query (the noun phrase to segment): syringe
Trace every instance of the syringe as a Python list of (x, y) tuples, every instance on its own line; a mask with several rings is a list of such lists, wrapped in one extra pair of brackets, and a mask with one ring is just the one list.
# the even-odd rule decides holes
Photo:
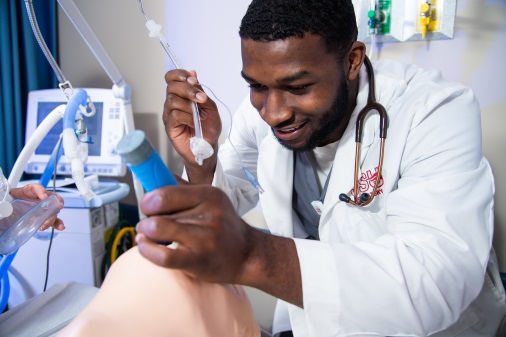
[[(192, 113), (194, 124), (194, 129), (195, 135), (190, 140), (190, 148), (195, 157), (196, 162), (200, 165), (202, 165), (204, 160), (212, 156), (214, 152), (213, 148), (208, 142), (204, 140), (202, 130), (199, 109), (197, 103), (192, 102)], [(175, 55), (171, 50), (170, 46), (161, 32), (161, 25), (159, 25), (153, 20), (148, 18), (143, 8), (142, 0), (139, 0), (141, 11), (146, 20), (146, 27), (148, 28), (150, 37), (157, 38), (162, 47), (173, 63), (176, 69), (182, 69)]]

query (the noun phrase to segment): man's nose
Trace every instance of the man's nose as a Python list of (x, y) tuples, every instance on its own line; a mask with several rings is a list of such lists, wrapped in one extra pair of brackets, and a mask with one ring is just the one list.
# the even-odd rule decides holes
[(272, 127), (274, 127), (289, 119), (291, 116), (291, 109), (288, 108), (288, 105), (282, 93), (278, 91), (270, 90), (266, 95), (260, 111), (260, 115), (265, 122)]

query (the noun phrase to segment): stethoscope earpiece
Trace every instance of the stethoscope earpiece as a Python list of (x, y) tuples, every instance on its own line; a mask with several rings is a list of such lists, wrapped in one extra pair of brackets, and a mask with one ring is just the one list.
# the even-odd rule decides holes
[(339, 199), (344, 202), (347, 203), (349, 203), (351, 200), (351, 198), (347, 195), (343, 193), (342, 192), (339, 196)]
[(352, 204), (360, 206), (362, 204), (368, 202), (370, 198), (370, 194), (368, 193), (364, 193), (360, 195), (359, 200), (360, 200), (360, 204), (353, 203), (351, 199), (347, 194), (342, 193), (339, 195), (339, 199), (344, 202), (347, 203), (352, 203)]
[(360, 195), (360, 202), (363, 203), (367, 202), (370, 198), (370, 194), (368, 193), (364, 193)]

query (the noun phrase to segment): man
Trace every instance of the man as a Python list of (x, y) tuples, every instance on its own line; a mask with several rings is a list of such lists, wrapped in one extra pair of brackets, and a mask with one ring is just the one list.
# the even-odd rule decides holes
[[(444, 81), (437, 72), (393, 62), (379, 62), (374, 65), (376, 98), (388, 112), (388, 135), (385, 146), (383, 170), (377, 182), (374, 178), (379, 171), (380, 133), (378, 114), (372, 112), (364, 123), (359, 164), (359, 190), (361, 194), (375, 192), (373, 201), (363, 208), (340, 200), (341, 193), (353, 198), (355, 150), (355, 126), (358, 114), (367, 103), (369, 83), (364, 63), (365, 45), (356, 41), (357, 31), (352, 1), (338, 0), (253, 0), (242, 21), (240, 31), (243, 64), (242, 75), (250, 86), (250, 98), (234, 116), (232, 132), (225, 145), (217, 146), (221, 126), (216, 106), (199, 87), (196, 72), (173, 70), (166, 74), (167, 96), (163, 118), (170, 141), (183, 159), (190, 183), (213, 185), (222, 191), (201, 185), (163, 188), (145, 196), (141, 207), (149, 217), (138, 225), (139, 252), (157, 265), (178, 269), (195, 278), (208, 282), (241, 284), (258, 288), (288, 303), (292, 329), (296, 336), (494, 336), (505, 313), (505, 295), (499, 280), (496, 260), (491, 246), (493, 229), (493, 179), (489, 165), (482, 155), (479, 106), (471, 90), (460, 85)], [(192, 136), (191, 102), (197, 102), (202, 112), (202, 126), (205, 138), (215, 149), (215, 154), (199, 166), (190, 150), (189, 140)], [(259, 199), (271, 235), (249, 228), (238, 216), (255, 206)], [(242, 165), (256, 175), (265, 193), (260, 194), (243, 176)], [(177, 250), (158, 245), (161, 241), (177, 241)]]

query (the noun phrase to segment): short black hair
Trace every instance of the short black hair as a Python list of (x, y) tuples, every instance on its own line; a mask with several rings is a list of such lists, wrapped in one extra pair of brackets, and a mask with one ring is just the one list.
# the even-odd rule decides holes
[(346, 52), (357, 39), (358, 32), (354, 8), (351, 0), (253, 0), (249, 6), (246, 13), (241, 22), (239, 34), (242, 39), (250, 39), (262, 42), (270, 42), (295, 37), (303, 38), (305, 33), (309, 33), (321, 36), (325, 43), (328, 52), (335, 53), (341, 56)]

